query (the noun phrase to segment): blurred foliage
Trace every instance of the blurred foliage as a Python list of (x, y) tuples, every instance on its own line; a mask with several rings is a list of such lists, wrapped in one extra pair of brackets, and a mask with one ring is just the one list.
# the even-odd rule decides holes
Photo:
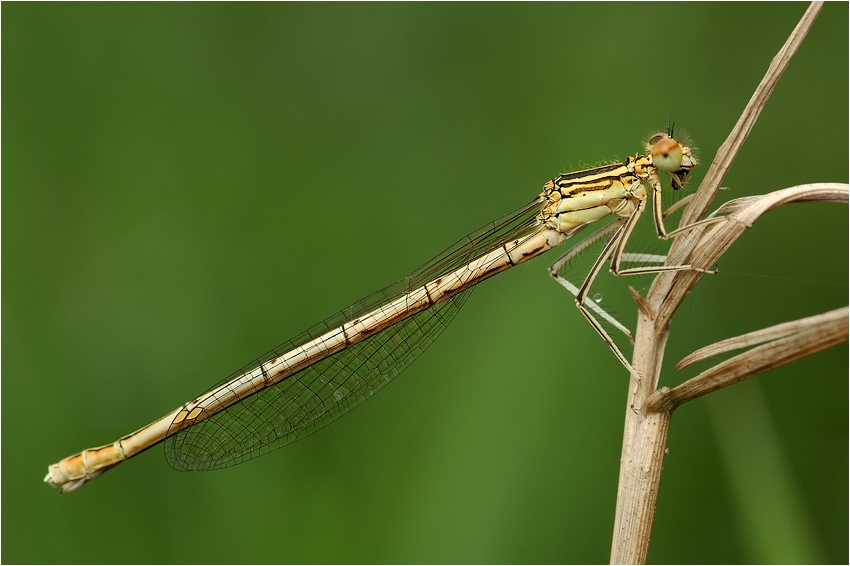
[[(2, 356), (2, 561), (9, 563), (325, 563), (606, 562), (610, 546), (627, 375), (545, 271), (551, 256), (482, 283), (442, 339), (377, 399), (306, 441), (236, 468), (204, 475), (170, 471), (157, 447), (76, 492), (59, 498), (40, 482), (47, 465), (80, 449), (115, 439), (171, 410), (262, 352), (413, 269), (459, 237), (534, 197), (544, 182), (572, 164), (626, 156), (671, 116), (695, 138), (704, 162), (697, 183), (776, 53), (806, 8), (804, 4), (349, 3), (273, 4), (5, 3), (2, 7)], [(683, 407), (674, 418), (649, 559), (655, 563), (848, 562), (848, 362), (846, 344)], [(691, 350), (716, 340), (847, 304), (848, 210), (839, 205), (795, 205), (768, 214), (725, 257), (720, 275), (704, 279), (675, 318), (663, 384), (682, 382), (672, 364)], [(731, 198), (816, 181), (848, 182), (848, 6), (830, 2), (794, 60), (725, 182)], [(631, 311), (626, 285), (649, 285), (646, 278), (610, 286)]]

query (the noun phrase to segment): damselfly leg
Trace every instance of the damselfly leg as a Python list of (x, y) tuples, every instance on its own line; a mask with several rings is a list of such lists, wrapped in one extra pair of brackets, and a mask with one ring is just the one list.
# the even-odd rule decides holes
[[(625, 252), (625, 248), (641, 215), (646, 207), (646, 193), (635, 182), (628, 190), (630, 200), (624, 198), (625, 205), (612, 211), (621, 217), (593, 234), (570, 249), (549, 267), (549, 274), (574, 295), (577, 307), (626, 369), (636, 375), (634, 369), (608, 332), (596, 317), (623, 333), (633, 344), (633, 336), (630, 330), (588, 297), (591, 288), (606, 261), (610, 261), (610, 272), (616, 276), (640, 275), (689, 270), (704, 273), (714, 273), (709, 270), (688, 264), (676, 265), (663, 265), (667, 258), (663, 255)], [(653, 156), (655, 165), (669, 174), (674, 189), (682, 188), (687, 179), (687, 174), (697, 162), (690, 154), (690, 149), (682, 146), (664, 134), (657, 134), (647, 145), (648, 153)], [(668, 232), (664, 224), (664, 218), (683, 207), (692, 199), (693, 195), (687, 196), (664, 211), (662, 204), (662, 185), (655, 169), (645, 175), (638, 175), (640, 180), (649, 184), (652, 188), (653, 212), (656, 233), (659, 239), (665, 240), (723, 219), (719, 218), (705, 219)], [(561, 269), (587, 248), (608, 236), (602, 251), (593, 264), (579, 288), (560, 275)], [(626, 268), (622, 267), (624, 262), (663, 264)], [(670, 171), (663, 169), (664, 164), (670, 164)]]

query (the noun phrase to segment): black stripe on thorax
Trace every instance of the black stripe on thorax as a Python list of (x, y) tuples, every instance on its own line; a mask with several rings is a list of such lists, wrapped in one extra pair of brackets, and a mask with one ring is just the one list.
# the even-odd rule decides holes
[(582, 179), (589, 176), (595, 176), (600, 175), (604, 176), (622, 168), (625, 173), (625, 168), (623, 163), (615, 163), (609, 165), (562, 174), (555, 178), (556, 185), (560, 185), (565, 184), (562, 182), (578, 179)]
[(616, 181), (620, 180), (625, 176), (633, 177), (635, 176), (624, 164), (614, 164), (614, 165), (597, 168), (575, 173), (568, 174), (569, 178), (565, 178), (567, 175), (559, 177), (554, 180), (556, 186), (563, 197), (568, 197), (574, 194), (586, 192), (601, 191), (606, 190)]

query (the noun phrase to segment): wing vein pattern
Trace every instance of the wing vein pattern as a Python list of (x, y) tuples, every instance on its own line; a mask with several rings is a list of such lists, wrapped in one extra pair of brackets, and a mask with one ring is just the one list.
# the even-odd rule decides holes
[[(171, 426), (178, 432), (168, 435), (165, 444), (166, 459), (174, 469), (188, 471), (212, 470), (231, 466), (262, 455), (305, 437), (331, 423), (371, 397), (391, 381), (423, 352), (449, 323), (468, 298), (472, 287), (414, 314), (301, 370), (242, 399), (211, 415), (201, 415), (192, 426)], [(541, 207), (540, 200), (534, 200), (517, 210), (471, 233), (419, 268), (407, 277), (373, 294), (337, 313), (259, 358), (209, 389), (207, 393), (219, 389), (230, 381), (263, 367), (267, 363), (352, 321), (403, 298), (425, 284), (452, 273), (479, 257), (510, 241), (525, 238), (535, 229), (535, 216)]]

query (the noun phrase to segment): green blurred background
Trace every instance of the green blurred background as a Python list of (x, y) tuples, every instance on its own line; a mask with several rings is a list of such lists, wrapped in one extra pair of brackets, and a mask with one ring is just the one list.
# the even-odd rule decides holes
[[(794, 3), (722, 4), (28, 4), (3, 3), (2, 10), (2, 386), (2, 561), (7, 563), (606, 562), (613, 522), (627, 375), (546, 272), (551, 256), (482, 283), (442, 338), (374, 401), (303, 442), (236, 468), (205, 474), (174, 473), (157, 446), (74, 493), (59, 497), (41, 481), (49, 464), (86, 447), (106, 443), (168, 412), (247, 362), (323, 318), (411, 271), (464, 234), (532, 199), (545, 181), (572, 164), (634, 154), (645, 136), (666, 125), (668, 113), (695, 138), (704, 161), (697, 182), (807, 5)], [(673, 421), (649, 558), (654, 563), (848, 562), (848, 355), (843, 345), (684, 406)], [(704, 279), (676, 316), (662, 383), (671, 386), (694, 374), (671, 369), (680, 357), (712, 341), (847, 304), (848, 208), (824, 204), (790, 206), (767, 215), (723, 258), (720, 275)], [(848, 180), (848, 5), (834, 2), (825, 7), (727, 177), (725, 199), (810, 182)], [(625, 281), (612, 287), (629, 302)]]

